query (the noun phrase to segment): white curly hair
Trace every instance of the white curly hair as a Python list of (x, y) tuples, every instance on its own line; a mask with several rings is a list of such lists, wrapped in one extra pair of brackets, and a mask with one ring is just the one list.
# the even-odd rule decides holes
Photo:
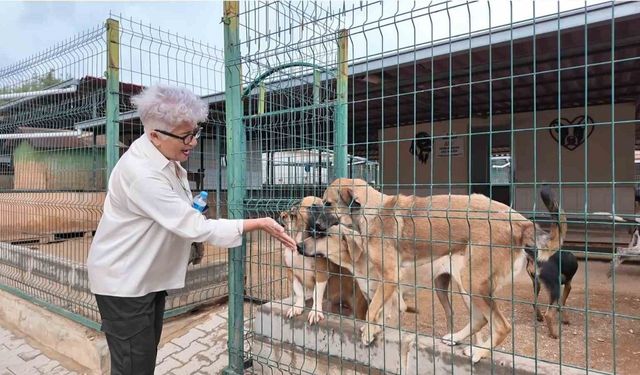
[(137, 109), (146, 133), (157, 128), (167, 131), (171, 131), (175, 127), (184, 122), (197, 123), (206, 121), (208, 114), (208, 105), (193, 93), (185, 88), (169, 86), (161, 84), (156, 84), (145, 89), (139, 94), (131, 98), (131, 102)]

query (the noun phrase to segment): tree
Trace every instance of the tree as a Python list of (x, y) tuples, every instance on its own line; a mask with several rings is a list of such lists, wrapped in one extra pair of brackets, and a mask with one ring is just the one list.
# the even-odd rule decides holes
[[(31, 79), (27, 81), (21, 85), (13, 88), (9, 87), (4, 87), (0, 88), (0, 94), (14, 93), (18, 93), (42, 90), (52, 86), (59, 83), (63, 81), (55, 76), (55, 70), (51, 68), (48, 72), (43, 75), (39, 75), (36, 73), (33, 74)], [(0, 99), (0, 105), (10, 101), (12, 99)]]

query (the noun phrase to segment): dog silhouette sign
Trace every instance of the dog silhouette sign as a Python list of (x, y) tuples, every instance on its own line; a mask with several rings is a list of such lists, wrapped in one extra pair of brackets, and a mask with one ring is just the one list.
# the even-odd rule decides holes
[(553, 139), (562, 146), (570, 151), (572, 151), (579, 147), (593, 132), (595, 128), (593, 119), (589, 116), (580, 115), (570, 120), (566, 118), (555, 119), (549, 124), (550, 128), (549, 131)]
[(425, 132), (420, 132), (415, 135), (415, 138), (411, 144), (409, 151), (412, 154), (416, 156), (421, 163), (426, 163), (432, 150), (432, 146), (431, 137), (429, 133)]

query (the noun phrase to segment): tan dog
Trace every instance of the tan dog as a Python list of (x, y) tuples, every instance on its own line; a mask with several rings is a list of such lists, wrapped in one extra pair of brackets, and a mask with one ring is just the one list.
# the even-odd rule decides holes
[[(305, 297), (311, 293), (313, 300), (313, 305), (308, 315), (308, 323), (313, 324), (325, 318), (322, 309), (325, 290), (327, 291), (328, 300), (335, 304), (345, 306), (352, 310), (356, 318), (364, 319), (368, 303), (359, 288), (354, 283), (353, 277), (348, 271), (325, 259), (306, 258), (295, 252), (284, 248), (284, 261), (288, 269), (287, 275), (293, 286), (294, 305), (287, 311), (286, 316), (290, 318), (302, 314), (304, 307)], [(289, 210), (280, 214), (280, 222), (297, 243), (310, 236), (310, 226), (314, 225), (316, 208), (322, 208), (322, 199), (317, 197), (309, 196), (302, 199), (300, 203)]]
[[(353, 274), (360, 289), (368, 300), (371, 300), (381, 281), (381, 275), (368, 259), (367, 253), (363, 251), (363, 238), (359, 233), (344, 225), (335, 225), (319, 235), (308, 237), (297, 245), (298, 253), (304, 256), (319, 259), (327, 258), (331, 263), (339, 265)], [(419, 268), (414, 272), (409, 271), (404, 274), (397, 299), (392, 301), (395, 305), (388, 305), (388, 315), (392, 316), (397, 312), (417, 312), (415, 308), (407, 306), (402, 293), (415, 291), (416, 272), (430, 272), (428, 270)], [(447, 285), (438, 285), (443, 288), (437, 291), (439, 298), (444, 298), (443, 306), (449, 302), (446, 290), (448, 286), (448, 279), (446, 279)], [(417, 279), (423, 278), (418, 274)]]
[[(338, 264), (352, 272), (361, 290), (366, 291), (365, 295), (370, 301), (381, 281), (381, 275), (368, 259), (367, 254), (364, 250), (362, 235), (351, 228), (337, 223), (326, 231), (313, 237), (308, 237), (297, 245), (298, 253), (307, 257), (316, 257), (327, 258), (333, 263)], [(449, 257), (442, 257), (432, 263), (432, 268), (435, 273), (433, 286), (439, 300), (445, 311), (447, 322), (447, 332), (452, 332), (453, 328), (452, 316), (453, 312), (447, 291), (449, 287), (451, 275), (443, 272), (448, 265)], [(417, 312), (416, 310), (407, 306), (403, 298), (404, 293), (410, 294), (415, 291), (414, 283), (423, 281), (424, 275), (431, 272), (429, 264), (418, 267), (414, 270), (405, 268), (400, 283), (400, 294), (397, 300), (391, 300), (399, 305), (384, 305), (388, 310), (388, 316), (392, 316), (397, 312)], [(472, 337), (474, 344), (478, 342), (479, 333)]]
[[(369, 346), (381, 330), (379, 323), (381, 309), (396, 293), (407, 267), (414, 268), (436, 260), (438, 270), (433, 277), (448, 273), (461, 290), (470, 292), (472, 296), (466, 302), (473, 305), (473, 314), (470, 324), (458, 332), (444, 336), (443, 341), (453, 345), (476, 333), (491, 321), (491, 335), (473, 353), (473, 361), (477, 362), (489, 353), (490, 349), (500, 344), (511, 331), (511, 325), (500, 311), (491, 297), (499, 287), (508, 282), (525, 267), (527, 251), (541, 260), (546, 260), (561, 246), (566, 227), (564, 215), (548, 189), (541, 192), (545, 204), (558, 221), (549, 234), (509, 207), (479, 194), (465, 195), (438, 195), (427, 197), (385, 195), (371, 187), (364, 180), (340, 178), (334, 181), (324, 192), (325, 213), (316, 224), (319, 231), (339, 222), (352, 226), (367, 238), (363, 250), (383, 277), (370, 303), (366, 317), (367, 324), (362, 328), (362, 343)], [(465, 272), (474, 281), (465, 285), (463, 278)]]

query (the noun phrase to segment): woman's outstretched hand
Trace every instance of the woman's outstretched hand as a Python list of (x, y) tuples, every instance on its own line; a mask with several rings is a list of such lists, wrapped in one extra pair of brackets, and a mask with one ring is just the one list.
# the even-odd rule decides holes
[(266, 218), (252, 219), (248, 219), (244, 221), (244, 232), (250, 232), (254, 230), (261, 229), (266, 232), (280, 242), (286, 247), (292, 250), (296, 250), (296, 244), (294, 240), (286, 233), (283, 227), (270, 217), (264, 217)]

